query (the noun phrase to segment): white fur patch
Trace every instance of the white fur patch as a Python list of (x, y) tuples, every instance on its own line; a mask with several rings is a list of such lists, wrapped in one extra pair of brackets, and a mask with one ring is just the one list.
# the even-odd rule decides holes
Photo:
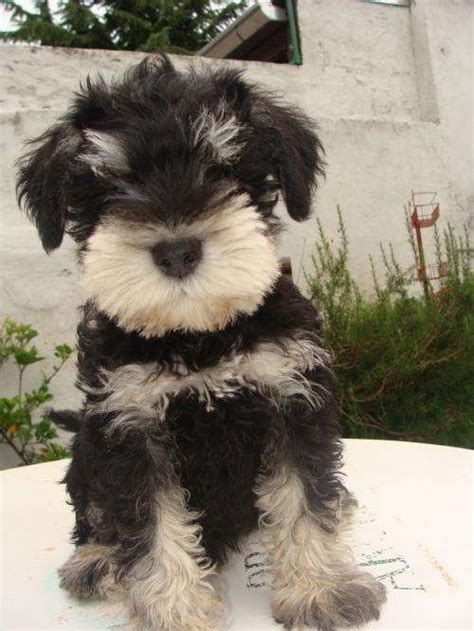
[[(110, 218), (99, 224), (90, 239), (83, 257), (83, 287), (86, 298), (93, 300), (101, 310), (117, 320), (126, 331), (138, 331), (145, 337), (160, 336), (170, 330), (210, 331), (222, 328), (239, 314), (253, 314), (279, 275), (279, 264), (274, 239), (266, 235), (267, 227), (255, 208), (248, 206), (248, 198), (245, 194), (233, 197), (219, 212), (190, 224), (182, 224), (172, 230), (162, 225), (153, 224), (143, 225)], [(191, 275), (181, 280), (170, 278), (161, 273), (152, 259), (151, 248), (161, 240), (181, 239), (191, 237), (202, 239), (203, 256), (199, 265)]]
[(109, 171), (118, 174), (126, 173), (129, 169), (128, 162), (123, 148), (119, 140), (110, 134), (89, 130), (85, 130), (84, 134), (95, 151), (87, 153), (80, 156), (80, 160), (90, 165), (95, 173), (101, 174), (105, 171)]
[(295, 471), (288, 465), (283, 464), (271, 474), (261, 476), (255, 490), (258, 497), (257, 505), (261, 512), (260, 527), (268, 558), (268, 570), (273, 591), (273, 611), (275, 618), (284, 622), (292, 621), (296, 629), (304, 623), (324, 628), (345, 627), (351, 625), (359, 626), (373, 617), (368, 611), (377, 611), (385, 597), (384, 587), (369, 574), (358, 569), (354, 562), (348, 542), (348, 536), (351, 523), (351, 510), (344, 503), (344, 495), (340, 496), (334, 508), (339, 517), (335, 532), (327, 532), (320, 524), (318, 514), (313, 512), (307, 502), (303, 485)]
[(207, 631), (215, 628), (222, 612), (218, 597), (208, 578), (214, 573), (201, 542), (201, 529), (196, 523), (198, 515), (188, 510), (186, 504), (185, 492), (178, 486), (160, 491), (157, 500), (157, 527), (152, 549), (132, 570), (128, 580), (128, 592), (132, 617), (137, 629), (176, 631), (182, 630)]
[(279, 344), (269, 343), (260, 343), (254, 352), (245, 354), (235, 354), (212, 367), (197, 371), (188, 371), (178, 357), (172, 371), (164, 370), (158, 371), (155, 363), (129, 364), (109, 372), (103, 371), (103, 387), (92, 392), (107, 397), (100, 403), (95, 404), (88, 409), (94, 413), (119, 412), (106, 428), (109, 435), (117, 430), (124, 432), (151, 421), (163, 422), (170, 400), (180, 393), (195, 392), (209, 410), (213, 408), (213, 398), (232, 397), (245, 387), (262, 392), (277, 404), (281, 398), (299, 394), (304, 397), (317, 409), (321, 407), (328, 393), (323, 386), (311, 383), (304, 377), (305, 373), (317, 367), (328, 368), (330, 360), (328, 352), (306, 339), (296, 340), (281, 340)]
[(217, 158), (224, 163), (231, 163), (238, 155), (243, 145), (235, 140), (242, 128), (234, 115), (227, 116), (224, 105), (218, 109), (217, 114), (205, 108), (203, 109), (193, 125), (193, 140), (195, 145), (205, 141), (212, 149)]

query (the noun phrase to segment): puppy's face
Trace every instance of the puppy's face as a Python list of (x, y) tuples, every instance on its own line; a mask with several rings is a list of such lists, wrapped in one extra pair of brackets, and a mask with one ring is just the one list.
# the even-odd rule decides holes
[(170, 330), (210, 331), (223, 327), (239, 314), (253, 314), (280, 274), (275, 244), (280, 224), (272, 212), (281, 190), (291, 217), (299, 220), (307, 218), (316, 177), (321, 171), (321, 147), (309, 120), (297, 111), (281, 107), (230, 70), (177, 72), (165, 55), (143, 61), (119, 83), (88, 82), (65, 118), (35, 141), (34, 150), (21, 161), (18, 186), (20, 197), (37, 227), (47, 252), (59, 246), (66, 231), (79, 243), (85, 296), (126, 330), (138, 331), (145, 336), (158, 336)]

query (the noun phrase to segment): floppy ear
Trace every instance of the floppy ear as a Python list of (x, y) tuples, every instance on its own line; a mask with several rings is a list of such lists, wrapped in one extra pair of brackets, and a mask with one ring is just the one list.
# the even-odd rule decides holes
[(18, 200), (36, 226), (44, 248), (48, 253), (60, 245), (65, 232), (67, 207), (66, 200), (66, 185), (73, 159), (81, 142), (81, 138), (77, 131), (65, 123), (52, 127), (39, 137), (30, 143), (34, 148), (18, 162), (17, 192)]
[(315, 131), (317, 125), (296, 107), (285, 107), (275, 104), (269, 99), (264, 99), (264, 107), (261, 111), (271, 147), (271, 161), (289, 214), (294, 220), (301, 221), (307, 219), (311, 211), (311, 200), (317, 184), (317, 177), (324, 174), (324, 149)]
[[(88, 78), (79, 91), (68, 114), (56, 125), (47, 130), (43, 135), (30, 142), (32, 149), (18, 163), (17, 193), (19, 202), (37, 227), (44, 249), (49, 252), (60, 246), (67, 226), (68, 212), (72, 196), (79, 194), (83, 197), (90, 190), (91, 178), (103, 178), (123, 173), (128, 169), (127, 157), (120, 143), (119, 134), (114, 134), (107, 130), (107, 116), (116, 114), (109, 84), (99, 75), (94, 81)], [(160, 77), (175, 73), (174, 67), (165, 53), (148, 57), (130, 70), (121, 84), (114, 85), (119, 97), (125, 95), (141, 101), (155, 97)], [(132, 91), (137, 89), (137, 83), (142, 85), (134, 96)], [(81, 191), (76, 190), (79, 181)]]

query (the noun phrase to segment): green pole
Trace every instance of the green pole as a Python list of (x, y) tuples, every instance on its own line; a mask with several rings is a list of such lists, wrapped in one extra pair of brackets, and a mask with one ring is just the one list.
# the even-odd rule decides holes
[(293, 0), (286, 0), (286, 8), (288, 20), (290, 36), (291, 48), (292, 54), (291, 63), (295, 65), (302, 65), (303, 61), (299, 43), (298, 33), (297, 29), (295, 9), (294, 7)]

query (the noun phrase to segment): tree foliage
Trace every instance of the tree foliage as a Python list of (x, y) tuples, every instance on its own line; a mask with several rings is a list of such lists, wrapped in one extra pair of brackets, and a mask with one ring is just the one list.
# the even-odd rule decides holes
[(16, 28), (11, 31), (0, 32), (0, 38), (4, 40), (37, 43), (42, 45), (100, 49), (153, 52), (159, 50), (180, 54), (189, 54), (197, 51), (229, 24), (249, 4), (247, 0), (62, 0), (56, 13), (52, 11), (48, 0), (35, 0), (35, 11), (28, 11), (22, 7), (20, 2), (5, 0), (2, 4), (9, 13)]

